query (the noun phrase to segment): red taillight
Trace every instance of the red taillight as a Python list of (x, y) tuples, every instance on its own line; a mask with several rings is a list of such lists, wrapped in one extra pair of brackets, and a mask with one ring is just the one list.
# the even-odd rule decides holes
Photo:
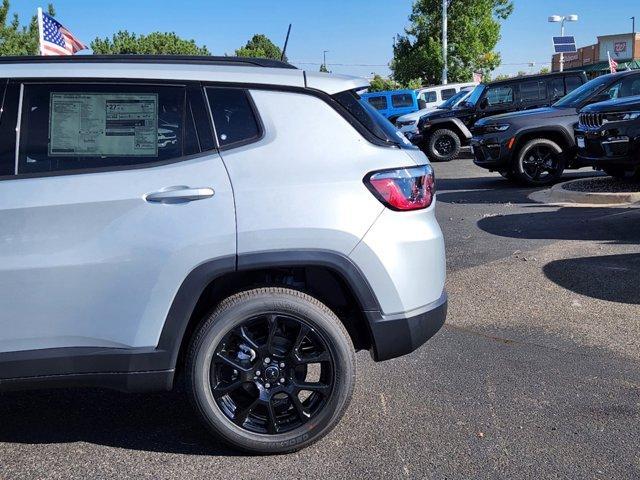
[(373, 172), (365, 177), (364, 182), (372, 193), (387, 207), (394, 210), (404, 211), (428, 208), (432, 203), (435, 190), (434, 174), (430, 165), (423, 165), (414, 167), (409, 167)]

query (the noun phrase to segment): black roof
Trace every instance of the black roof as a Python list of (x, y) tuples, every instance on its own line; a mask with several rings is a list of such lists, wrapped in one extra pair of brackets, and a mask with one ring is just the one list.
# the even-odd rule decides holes
[(504, 79), (488, 82), (491, 84), (497, 84), (510, 83), (529, 80), (533, 80), (543, 78), (563, 76), (569, 75), (584, 74), (584, 72), (579, 70), (573, 70), (575, 71), (551, 72), (552, 73), (539, 74), (523, 75), (511, 77)]
[(17, 63), (125, 63), (160, 63), (214, 65), (225, 65), (279, 68), (295, 69), (296, 67), (286, 62), (271, 59), (227, 56), (196, 56), (174, 55), (71, 55), (67, 56), (0, 56), (0, 64)]

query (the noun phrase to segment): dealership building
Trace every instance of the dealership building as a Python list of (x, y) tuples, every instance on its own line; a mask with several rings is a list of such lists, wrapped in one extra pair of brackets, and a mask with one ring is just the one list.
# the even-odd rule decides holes
[[(607, 53), (618, 63), (618, 71), (629, 69), (640, 69), (640, 33), (628, 33), (626, 34), (607, 35), (597, 37), (597, 43), (583, 47), (578, 48), (576, 52), (564, 54), (564, 70), (585, 71), (589, 79), (609, 72), (609, 67)], [(552, 57), (552, 71), (559, 71), (560, 61), (560, 55), (555, 53)]]

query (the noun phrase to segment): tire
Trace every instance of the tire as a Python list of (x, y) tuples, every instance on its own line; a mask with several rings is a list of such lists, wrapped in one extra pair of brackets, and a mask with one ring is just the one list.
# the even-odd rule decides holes
[[(299, 450), (317, 441), (333, 429), (343, 415), (350, 402), (355, 382), (355, 356), (353, 344), (342, 323), (330, 309), (316, 299), (299, 291), (276, 287), (245, 291), (227, 298), (204, 320), (192, 339), (186, 361), (186, 384), (191, 400), (207, 427), (229, 444), (242, 450), (257, 454), (284, 453)], [(319, 372), (318, 380), (308, 379), (309, 370), (315, 366)], [(300, 389), (300, 384), (310, 390)]]
[(631, 170), (627, 170), (623, 167), (617, 167), (612, 166), (608, 167), (603, 167), (602, 170), (608, 175), (617, 179), (623, 180), (627, 180), (636, 181), (640, 178), (640, 169)]
[(561, 177), (565, 167), (565, 161), (562, 149), (559, 145), (552, 141), (545, 138), (538, 138), (527, 141), (524, 145), (518, 152), (516, 158), (514, 168), (514, 172), (518, 180), (527, 185), (532, 186), (541, 186), (553, 183)]
[(504, 178), (512, 181), (518, 179), (512, 169), (505, 169), (503, 170), (499, 170), (498, 173)]
[(432, 133), (429, 137), (426, 143), (426, 153), (430, 161), (440, 161), (442, 162), (449, 161), (457, 157), (460, 151), (461, 143), (459, 136), (453, 131), (449, 129), (439, 129)]

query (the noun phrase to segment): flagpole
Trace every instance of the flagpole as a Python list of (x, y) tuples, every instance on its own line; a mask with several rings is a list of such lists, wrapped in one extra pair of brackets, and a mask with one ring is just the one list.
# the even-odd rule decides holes
[(37, 16), (39, 35), (39, 53), (41, 56), (44, 55), (43, 46), (43, 12), (41, 7), (38, 7), (37, 12)]

